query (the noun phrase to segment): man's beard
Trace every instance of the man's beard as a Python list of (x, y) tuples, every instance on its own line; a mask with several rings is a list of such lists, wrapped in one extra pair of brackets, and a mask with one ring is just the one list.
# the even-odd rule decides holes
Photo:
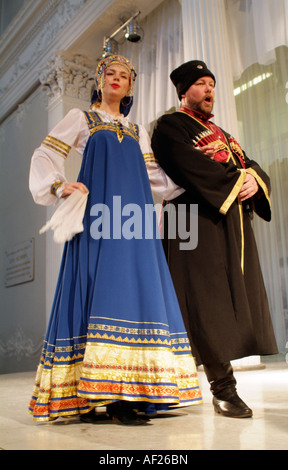
[(188, 104), (188, 107), (194, 111), (195, 111), (202, 114), (206, 117), (209, 118), (210, 114), (211, 115), (213, 108), (214, 101), (211, 97), (212, 102), (211, 100), (212, 105), (210, 109), (208, 111), (205, 107), (205, 105), (203, 105), (203, 99), (201, 102), (197, 102), (193, 100), (189, 100), (187, 104)]

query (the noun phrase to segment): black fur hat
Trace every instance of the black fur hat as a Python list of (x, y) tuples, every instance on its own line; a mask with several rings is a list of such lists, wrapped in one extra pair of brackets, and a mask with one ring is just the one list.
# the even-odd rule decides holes
[(194, 60), (185, 63), (180, 66), (171, 72), (170, 77), (172, 81), (176, 88), (179, 99), (181, 100), (181, 96), (186, 92), (191, 85), (201, 77), (208, 76), (212, 77), (212, 78), (216, 84), (216, 80), (214, 74), (209, 70), (204, 62), (198, 60)]

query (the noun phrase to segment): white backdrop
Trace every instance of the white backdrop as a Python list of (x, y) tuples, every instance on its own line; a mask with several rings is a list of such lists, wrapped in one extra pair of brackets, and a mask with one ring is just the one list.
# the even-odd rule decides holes
[(131, 121), (145, 125), (151, 123), (166, 111), (173, 107), (178, 107), (179, 103), (175, 89), (169, 77), (171, 71), (184, 61), (183, 39), (181, 10), (181, 6), (179, 0), (165, 1), (158, 9), (154, 10), (153, 14), (149, 15), (141, 25), (144, 31), (144, 38), (142, 42), (133, 44), (126, 41), (121, 47), (121, 53), (131, 60), (137, 71), (137, 76), (135, 88), (135, 103), (131, 111)]

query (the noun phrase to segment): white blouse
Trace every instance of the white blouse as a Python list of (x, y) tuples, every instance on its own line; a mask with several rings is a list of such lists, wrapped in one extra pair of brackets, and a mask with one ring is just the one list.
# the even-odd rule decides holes
[[(70, 111), (52, 130), (37, 149), (34, 152), (31, 161), (29, 180), (29, 187), (35, 202), (42, 205), (50, 205), (57, 204), (59, 200), (58, 196), (51, 193), (51, 186), (56, 182), (60, 181), (64, 183), (66, 182), (64, 163), (72, 147), (82, 156), (89, 136), (89, 128), (83, 111), (75, 108)], [(149, 179), (152, 191), (164, 199), (171, 200), (180, 195), (184, 190), (175, 184), (166, 174), (156, 161), (151, 148), (149, 135), (144, 127), (140, 125), (139, 128), (140, 132), (139, 143), (146, 166)], [(123, 125), (128, 126), (128, 118), (122, 115), (116, 118), (101, 110), (97, 110), (103, 121), (106, 122), (118, 121)]]

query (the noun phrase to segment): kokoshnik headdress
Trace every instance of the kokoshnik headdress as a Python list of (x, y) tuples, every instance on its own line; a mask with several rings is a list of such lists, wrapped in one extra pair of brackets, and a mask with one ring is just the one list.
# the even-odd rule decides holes
[(129, 73), (130, 88), (130, 92), (129, 96), (124, 97), (121, 101), (120, 108), (120, 112), (127, 116), (132, 106), (133, 102), (133, 88), (135, 80), (137, 75), (134, 67), (128, 59), (123, 56), (119, 55), (110, 55), (105, 58), (101, 60), (98, 64), (95, 75), (96, 87), (92, 95), (91, 104), (95, 103), (101, 94), (104, 84), (105, 76), (105, 72), (108, 67), (114, 64), (120, 65), (125, 67)]

